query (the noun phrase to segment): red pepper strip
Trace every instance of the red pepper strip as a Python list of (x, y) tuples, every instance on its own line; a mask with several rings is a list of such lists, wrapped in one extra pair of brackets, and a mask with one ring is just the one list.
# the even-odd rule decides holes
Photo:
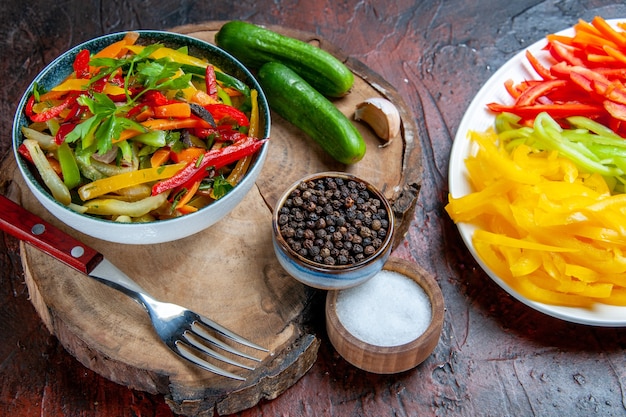
[(33, 163), (32, 157), (26, 146), (24, 144), (20, 144), (20, 145), (18, 148), (18, 153), (27, 160), (31, 163)]
[(556, 78), (568, 78), (571, 72), (571, 68), (572, 66), (563, 61), (561, 61), (551, 66), (550, 69), (551, 75), (552, 75)]
[(98, 93), (102, 93), (106, 85), (107, 81), (107, 79), (106, 78), (102, 78), (100, 79), (99, 79), (93, 83), (92, 82), (92, 87), (91, 87), (93, 91)]
[(152, 196), (157, 195), (161, 193), (175, 188), (191, 181), (198, 181), (210, 174), (208, 168), (212, 168), (217, 170), (257, 151), (268, 139), (257, 140), (256, 138), (248, 137), (247, 139), (223, 148), (210, 150), (206, 152), (201, 156), (201, 160), (197, 159), (187, 165), (175, 175), (168, 179), (157, 182), (152, 188)]
[(532, 118), (542, 112), (546, 112), (554, 118), (559, 118), (573, 116), (586, 116), (590, 118), (601, 116), (606, 114), (603, 106), (599, 105), (579, 103), (566, 103), (544, 104), (538, 104), (526, 106), (519, 106), (513, 105), (509, 106), (498, 103), (490, 103), (486, 105), (490, 110), (497, 113), (506, 112), (515, 114), (525, 119)]
[(55, 136), (55, 142), (57, 145), (61, 145), (64, 141), (66, 136), (72, 131), (73, 131), (76, 125), (77, 124), (71, 123), (61, 124)]
[(143, 103), (154, 107), (168, 104), (170, 102), (165, 95), (159, 91), (153, 90), (149, 90), (151, 91), (146, 92), (142, 100)]
[(244, 139), (248, 136), (235, 129), (230, 125), (221, 125), (216, 128), (210, 127), (199, 127), (192, 130), (195, 136), (205, 139), (212, 135), (215, 142), (231, 142), (233, 143)]
[(558, 80), (550, 80), (546, 81), (536, 84), (529, 88), (524, 91), (517, 99), (515, 105), (518, 106), (526, 106), (535, 104), (539, 98), (545, 95), (551, 91), (556, 89), (566, 87), (569, 81), (563, 80), (556, 79)]
[(122, 72), (118, 71), (116, 73), (108, 78), (108, 82), (112, 84), (120, 87), (124, 87), (125, 83), (125, 80), (123, 75)]
[(595, 88), (593, 81), (583, 75), (579, 73), (573, 73), (569, 75), (572, 82), (582, 89), (588, 93), (595, 92), (599, 89), (599, 83)]
[(90, 78), (90, 67), (89, 69), (90, 54), (89, 50), (84, 49), (79, 52), (75, 58), (73, 65), (73, 68), (77, 78)]
[(613, 82), (607, 86), (604, 92), (606, 98), (617, 103), (624, 104), (626, 105), (626, 87), (620, 82)]
[(78, 115), (80, 111), (82, 106), (81, 107), (78, 103), (74, 103), (70, 108), (69, 111), (62, 121), (63, 123), (67, 123), (68, 122)]
[(550, 72), (550, 69), (540, 63), (538, 59), (527, 49), (525, 55), (528, 61), (531, 65), (535, 71), (541, 78), (545, 80), (549, 80), (554, 78)]
[[(593, 70), (583, 67), (578, 66), (574, 66), (569, 68), (569, 73), (570, 79), (574, 79), (576, 75), (583, 77), (588, 80), (589, 88), (585, 88), (587, 91), (592, 92), (596, 91), (596, 88), (592, 87), (595, 83), (596, 86), (607, 86), (611, 83), (609, 79), (603, 75)], [(585, 87), (582, 84), (581, 87)]]
[(57, 116), (65, 109), (76, 102), (78, 95), (76, 94), (70, 94), (65, 100), (58, 105), (53, 107), (48, 108), (40, 113), (34, 113), (33, 110), (34, 100), (34, 96), (31, 96), (28, 101), (25, 110), (27, 116), (34, 122), (45, 122)]
[(621, 67), (619, 68), (594, 68), (594, 71), (605, 76), (606, 77), (610, 79), (622, 79), (626, 78), (626, 68)]
[(561, 43), (557, 41), (550, 42), (549, 50), (553, 57), (558, 61), (564, 61), (572, 65), (578, 65), (583, 66), (584, 62), (574, 54), (576, 49), (570, 46)]
[(207, 65), (205, 73), (205, 77), (206, 91), (209, 96), (213, 98), (217, 98), (217, 81), (213, 65)]
[(240, 126), (249, 126), (249, 121), (246, 115), (242, 112), (234, 107), (224, 104), (208, 104), (203, 107), (210, 112), (217, 124), (224, 124), (222, 123), (231, 124), (236, 124)]
[(246, 139), (247, 135), (235, 130), (231, 129), (222, 129), (218, 128), (219, 134), (215, 139), (216, 142), (230, 142), (235, 143)]
[(603, 102), (604, 107), (609, 114), (614, 118), (621, 121), (626, 121), (626, 105), (618, 103), (608, 100)]
[(204, 139), (208, 138), (209, 136), (214, 135), (216, 138), (219, 134), (219, 130), (215, 128), (211, 127), (203, 128), (205, 127), (198, 127), (193, 129), (193, 134), (198, 137)]
[(571, 80), (586, 91), (591, 93), (595, 93), (615, 102), (622, 104), (626, 104), (626, 88), (623, 83), (616, 81), (612, 81), (603, 75), (595, 71), (585, 68), (573, 67), (570, 76)]
[(129, 110), (126, 115), (127, 118), (132, 118), (143, 111), (145, 104), (138, 104)]

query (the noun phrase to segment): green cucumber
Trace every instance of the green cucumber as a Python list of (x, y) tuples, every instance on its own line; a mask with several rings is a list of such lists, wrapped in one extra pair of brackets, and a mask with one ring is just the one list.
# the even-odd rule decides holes
[(366, 150), (366, 145), (360, 133), (350, 120), (331, 102), (291, 69), (279, 62), (270, 62), (263, 65), (257, 73), (258, 80), (271, 108), (282, 117), (302, 130), (314, 140), (330, 155), (339, 162), (346, 164), (352, 164), (362, 159)]
[(352, 88), (354, 81), (354, 76), (349, 68), (331, 54), (315, 46), (291, 37), (285, 36), (265, 28), (249, 23), (241, 21), (231, 21), (224, 24), (215, 36), (216, 44), (220, 47), (233, 55), (245, 65), (253, 70), (257, 70), (264, 64), (268, 62), (279, 62), (290, 68), (297, 73), (322, 94), (331, 97), (339, 97), (344, 95)]

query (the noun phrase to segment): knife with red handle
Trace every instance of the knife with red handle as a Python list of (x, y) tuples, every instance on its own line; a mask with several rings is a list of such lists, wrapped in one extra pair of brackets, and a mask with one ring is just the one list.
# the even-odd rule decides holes
[(83, 243), (32, 213), (3, 195), (0, 195), (0, 229), (28, 243), (83, 273), (90, 274), (96, 266), (102, 262), (104, 256), (99, 252)]

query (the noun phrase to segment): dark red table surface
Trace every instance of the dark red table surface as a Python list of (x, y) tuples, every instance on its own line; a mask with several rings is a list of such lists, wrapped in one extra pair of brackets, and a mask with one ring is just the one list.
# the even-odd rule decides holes
[[(95, 36), (130, 29), (164, 29), (211, 20), (243, 19), (262, 24), (275, 24), (315, 32), (385, 77), (400, 92), (415, 114), (423, 150), (424, 179), (411, 229), (396, 255), (413, 260), (437, 276), (447, 307), (441, 341), (432, 355), (414, 370), (391, 376), (372, 375), (352, 367), (339, 357), (325, 337), (322, 320), (317, 324), (322, 341), (317, 362), (306, 375), (282, 395), (240, 414), (271, 416), (626, 416), (626, 331), (620, 328), (597, 328), (564, 322), (534, 311), (507, 295), (478, 268), (443, 209), (447, 198), (447, 173), (450, 149), (458, 125), (473, 96), (487, 79), (517, 52), (549, 33), (566, 28), (581, 19), (626, 17), (626, 4), (600, 0), (530, 1), (473, 0), (372, 2), (354, 1), (196, 1), (192, 0), (90, 1), (4, 0), (0, 6), (0, 75), (2, 96), (0, 100), (0, 157), (11, 157), (10, 133), (14, 111), (21, 94), (39, 70), (67, 48)], [(16, 239), (1, 235), (0, 254), (0, 416), (172, 416), (163, 398), (121, 387), (82, 367), (47, 331), (28, 300)]]

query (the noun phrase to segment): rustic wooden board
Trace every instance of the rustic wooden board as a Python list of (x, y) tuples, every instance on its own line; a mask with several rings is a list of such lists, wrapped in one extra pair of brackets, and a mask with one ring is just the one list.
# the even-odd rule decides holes
[[(61, 224), (49, 215), (27, 190), (12, 158), (4, 159), (1, 174), (8, 183), (11, 196), (27, 208), (97, 249), (156, 297), (192, 308), (270, 349), (261, 363), (245, 382), (233, 381), (198, 369), (181, 361), (158, 340), (144, 311), (131, 299), (76, 272), (28, 245), (22, 245), (22, 260), (32, 303), (48, 328), (71, 354), (87, 367), (111, 380), (138, 390), (163, 394), (174, 413), (195, 416), (234, 413), (253, 406), (263, 399), (273, 399), (295, 383), (314, 363), (320, 341), (306, 324), (311, 318), (310, 305), (323, 293), (301, 285), (283, 271), (274, 256), (271, 243), (271, 211), (281, 192), (303, 175), (326, 170), (344, 170), (360, 176), (378, 186), (392, 202), (397, 220), (395, 244), (401, 242), (411, 220), (421, 180), (421, 152), (413, 116), (395, 89), (357, 60), (345, 57), (340, 51), (311, 34), (277, 27), (271, 27), (286, 34), (314, 43), (344, 59), (357, 76), (354, 89), (348, 96), (334, 102), (350, 118), (357, 103), (368, 97), (381, 96), (389, 98), (399, 107), (403, 120), (402, 135), (384, 147), (367, 126), (356, 123), (367, 143), (366, 157), (354, 166), (346, 167), (329, 159), (316, 144), (278, 116), (272, 113), (271, 145), (266, 164), (256, 186), (233, 213), (209, 229), (179, 241), (149, 246), (120, 245), (93, 239)], [(172, 29), (211, 42), (223, 21), (180, 27)]]

